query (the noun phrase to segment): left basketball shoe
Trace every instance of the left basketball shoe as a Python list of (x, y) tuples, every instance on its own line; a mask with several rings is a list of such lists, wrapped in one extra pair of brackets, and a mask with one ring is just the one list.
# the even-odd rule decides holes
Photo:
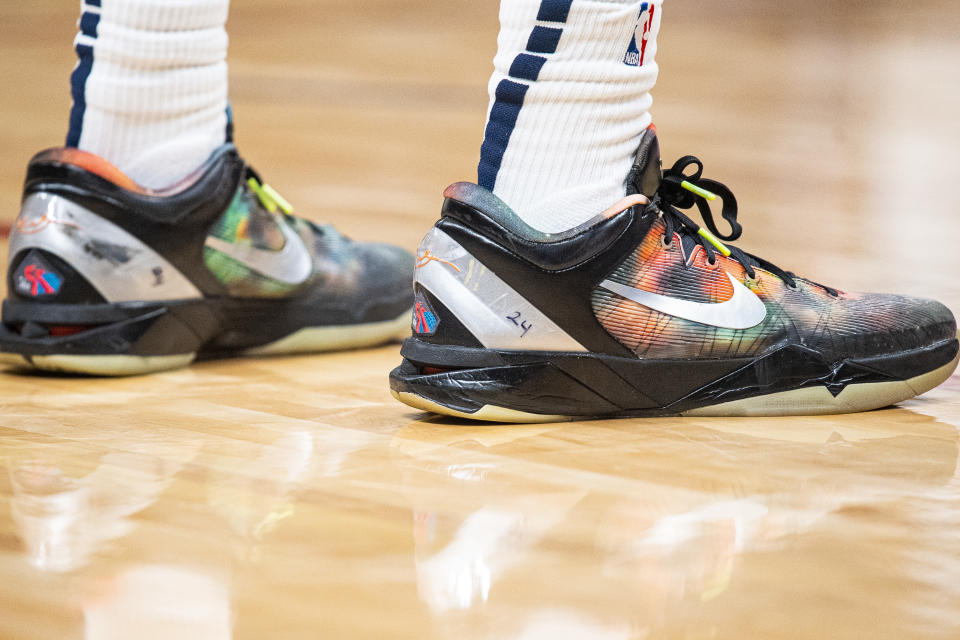
[(205, 165), (179, 184), (162, 191), (143, 189), (99, 156), (66, 147), (42, 152), (30, 162), (20, 214), (10, 239), (7, 291), (0, 324), (0, 350), (38, 369), (110, 376), (142, 374), (186, 366), (199, 356), (274, 355), (372, 346), (409, 333), (409, 312), (414, 303), (409, 281), (413, 268), (413, 257), (395, 246), (351, 242), (331, 227), (294, 217), (290, 205), (263, 181), (241, 158), (232, 143), (218, 148)]

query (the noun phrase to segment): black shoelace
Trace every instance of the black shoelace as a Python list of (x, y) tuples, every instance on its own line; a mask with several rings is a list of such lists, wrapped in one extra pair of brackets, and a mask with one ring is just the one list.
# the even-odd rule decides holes
[[(703, 177), (703, 163), (694, 156), (686, 156), (677, 161), (665, 174), (653, 204), (661, 210), (666, 229), (665, 236), (668, 245), (676, 232), (686, 235), (703, 248), (711, 265), (716, 264), (718, 251), (742, 264), (750, 280), (756, 280), (756, 268), (761, 268), (775, 275), (792, 288), (797, 288), (797, 275), (736, 247), (724, 244), (740, 239), (743, 230), (737, 219), (738, 209), (736, 198), (730, 189), (722, 183)], [(722, 201), (721, 217), (730, 225), (731, 232), (725, 235), (719, 231), (710, 206), (710, 199)], [(705, 230), (679, 209), (692, 209), (695, 205), (698, 209), (706, 226)], [(823, 289), (829, 294), (836, 297), (840, 294), (834, 289), (804, 279), (804, 281)], [(692, 165), (696, 171), (691, 174), (685, 173)]]

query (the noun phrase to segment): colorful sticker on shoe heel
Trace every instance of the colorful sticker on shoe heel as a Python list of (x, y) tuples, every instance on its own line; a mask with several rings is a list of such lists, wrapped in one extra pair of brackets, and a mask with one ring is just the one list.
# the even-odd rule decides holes
[(419, 293), (417, 293), (414, 309), (412, 326), (413, 332), (419, 335), (433, 335), (436, 331), (439, 325), (439, 319), (423, 295)]
[(64, 280), (62, 276), (56, 272), (48, 262), (44, 260), (39, 252), (31, 251), (22, 262), (14, 278), (15, 289), (20, 295), (32, 297), (55, 296), (61, 290)]
[(641, 6), (641, 10), (633, 36), (627, 51), (624, 57), (624, 65), (639, 67), (644, 65), (646, 61), (647, 48), (653, 35), (654, 22), (656, 7), (652, 2), (644, 2)]

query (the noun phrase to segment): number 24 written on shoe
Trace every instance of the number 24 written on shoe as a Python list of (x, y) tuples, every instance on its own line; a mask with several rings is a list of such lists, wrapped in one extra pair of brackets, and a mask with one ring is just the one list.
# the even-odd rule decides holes
[(515, 325), (523, 329), (521, 336), (521, 338), (525, 337), (528, 332), (533, 329), (533, 325), (529, 322), (522, 319), (522, 312), (517, 311), (513, 314), (506, 317), (509, 320)]

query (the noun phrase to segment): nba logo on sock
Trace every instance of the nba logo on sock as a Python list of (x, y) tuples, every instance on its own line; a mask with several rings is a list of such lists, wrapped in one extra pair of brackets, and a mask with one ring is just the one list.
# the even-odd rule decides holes
[(645, 57), (648, 43), (652, 34), (655, 10), (654, 4), (645, 2), (641, 5), (641, 9), (637, 24), (628, 49), (624, 59), (624, 63), (629, 66), (642, 66), (645, 62)]
[(416, 298), (413, 316), (413, 330), (416, 334), (425, 335), (431, 335), (435, 333), (439, 324), (439, 320), (427, 301), (423, 295), (418, 293)]
[(41, 256), (38, 252), (33, 251), (22, 261), (15, 278), (15, 288), (18, 293), (25, 296), (36, 297), (55, 295), (61, 290), (63, 279)]

